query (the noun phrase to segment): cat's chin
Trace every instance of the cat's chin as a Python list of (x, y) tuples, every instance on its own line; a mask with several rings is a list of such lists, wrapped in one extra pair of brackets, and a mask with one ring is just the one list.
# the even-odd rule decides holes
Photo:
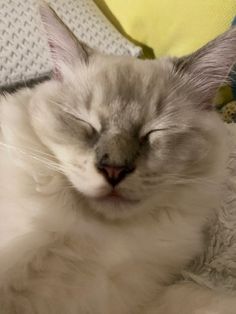
[(108, 194), (104, 196), (96, 198), (98, 202), (108, 202), (118, 204), (118, 203), (131, 204), (136, 204), (140, 202), (140, 200), (136, 199), (132, 199), (122, 195), (114, 190)]
[(103, 196), (88, 198), (88, 200), (92, 208), (97, 212), (98, 212), (104, 216), (111, 219), (124, 218), (134, 215), (142, 202), (142, 200), (129, 198), (126, 196), (112, 192), (108, 194), (104, 196)]

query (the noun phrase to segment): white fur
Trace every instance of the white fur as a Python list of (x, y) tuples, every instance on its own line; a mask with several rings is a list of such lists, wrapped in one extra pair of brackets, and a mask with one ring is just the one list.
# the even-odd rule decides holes
[[(221, 199), (221, 184), (223, 180), (227, 151), (224, 138), (224, 127), (215, 114), (207, 110), (201, 110), (194, 103), (209, 101), (209, 86), (215, 78), (226, 76), (235, 59), (234, 31), (229, 32), (228, 54), (218, 61), (219, 65), (225, 60), (226, 65), (220, 73), (207, 71), (212, 49), (214, 58), (218, 50), (225, 47), (224, 38), (208, 46), (178, 67), (171, 58), (159, 62), (102, 56), (79, 44), (75, 38), (46, 5), (40, 11), (46, 27), (54, 61), (54, 76), (58, 79), (41, 85), (35, 90), (25, 90), (0, 102), (1, 139), (0, 162), (1, 183), (0, 196), (0, 314), (217, 314), (232, 314), (231, 308), (236, 308), (236, 303), (232, 297), (220, 295), (190, 283), (178, 283), (178, 277), (187, 265), (204, 247), (202, 230), (208, 216)], [(77, 140), (79, 135), (68, 121), (61, 122), (63, 113), (76, 108), (76, 115), (91, 127), (99, 130), (102, 115), (112, 125), (110, 133), (131, 131), (129, 122), (138, 123), (139, 118), (150, 124), (160, 101), (160, 90), (164, 95), (169, 91), (165, 118), (156, 121), (147, 132), (160, 127), (168, 130), (164, 136), (155, 131), (150, 137), (149, 144), (152, 148), (148, 158), (137, 158), (137, 169), (121, 182), (116, 189), (122, 196), (123, 201), (101, 201), (102, 197), (109, 194), (111, 187), (96, 167), (94, 148), (83, 140)], [(86, 103), (89, 99), (91, 107), (90, 115)], [(181, 143), (176, 150), (174, 138)], [(197, 81), (192, 79), (189, 70), (197, 77)], [(93, 90), (92, 96), (97, 102), (91, 102), (91, 86)], [(148, 187), (145, 183), (145, 179), (152, 180)], [(124, 109), (121, 118), (119, 107)], [(173, 144), (168, 146), (169, 136)], [(207, 59), (205, 67), (200, 64)], [(181, 73), (186, 65), (186, 74)], [(109, 94), (113, 95), (107, 104)]]
[[(200, 193), (204, 197), (197, 202), (196, 190), (188, 190), (186, 195), (180, 196), (178, 191), (169, 199), (167, 208), (159, 211), (148, 211), (146, 207), (157, 208), (156, 201), (150, 200), (138, 214), (124, 219), (112, 221), (96, 214), (90, 208), (91, 204), (81, 195), (76, 193), (69, 185), (64, 175), (54, 171), (45, 164), (33, 158), (32, 151), (39, 151), (48, 154), (48, 150), (35, 133), (30, 120), (28, 105), (34, 92), (25, 90), (1, 102), (1, 111), (2, 147), (0, 156), (1, 180), (0, 215), (1, 248), (0, 253), (0, 302), (1, 314), (19, 313), (24, 314), (80, 314), (84, 313), (113, 314), (148, 313), (150, 304), (155, 303), (154, 310), (150, 308), (150, 313), (164, 314), (181, 313), (223, 314), (228, 313), (222, 304), (222, 310), (217, 311), (211, 302), (218, 296), (206, 297), (213, 292), (205, 292), (200, 288), (186, 289), (181, 285), (164, 293), (164, 286), (172, 283), (174, 279), (191, 259), (202, 250), (202, 230), (208, 211), (219, 201), (212, 198), (211, 193)], [(183, 289), (190, 310), (186, 313), (185, 304), (178, 295)], [(197, 301), (207, 309), (201, 312), (191, 309)], [(50, 82), (46, 84), (43, 88), (51, 89)], [(91, 186), (86, 188), (93, 190)]]

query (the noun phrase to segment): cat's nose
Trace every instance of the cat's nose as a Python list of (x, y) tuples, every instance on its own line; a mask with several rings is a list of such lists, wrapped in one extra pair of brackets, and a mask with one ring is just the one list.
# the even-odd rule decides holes
[(115, 186), (120, 182), (130, 173), (134, 171), (135, 167), (121, 166), (114, 166), (110, 165), (98, 164), (97, 166), (98, 170), (102, 173), (108, 182), (110, 184), (114, 187)]

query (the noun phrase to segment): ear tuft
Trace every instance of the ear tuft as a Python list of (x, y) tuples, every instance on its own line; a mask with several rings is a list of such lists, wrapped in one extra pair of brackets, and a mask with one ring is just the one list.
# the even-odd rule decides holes
[(72, 32), (68, 28), (60, 19), (52, 8), (45, 2), (41, 0), (39, 10), (44, 27), (46, 32), (53, 62), (54, 66), (54, 74), (56, 74), (56, 77), (62, 77), (61, 66), (62, 63), (73, 67), (76, 61), (79, 61), (84, 63), (88, 62), (89, 57), (92, 53), (92, 49), (88, 48), (85, 44), (79, 42)]
[(174, 61), (175, 65), (175, 69), (178, 73), (187, 77), (188, 83), (192, 84), (204, 104), (210, 104), (216, 94), (218, 88), (222, 85), (226, 83), (230, 84), (229, 78), (228, 76), (231, 69), (236, 61), (236, 27), (233, 27), (192, 54), (188, 56), (177, 59)]

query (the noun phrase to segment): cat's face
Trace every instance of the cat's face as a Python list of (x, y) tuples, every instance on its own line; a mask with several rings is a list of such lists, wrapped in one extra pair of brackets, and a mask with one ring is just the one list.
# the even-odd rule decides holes
[[(205, 94), (195, 85), (192, 77), (181, 69), (185, 61), (169, 59), (146, 61), (128, 57), (111, 57), (100, 55), (91, 51), (86, 52), (76, 45), (71, 61), (60, 65), (60, 79), (48, 83), (39, 89), (32, 104), (32, 121), (37, 133), (42, 140), (56, 156), (66, 176), (78, 192), (84, 195), (92, 207), (109, 217), (120, 217), (125, 216), (160, 205), (168, 205), (169, 198), (181, 197), (183, 191), (193, 191), (201, 186), (204, 190), (207, 183), (218, 174), (222, 157), (221, 124), (216, 114), (208, 108), (212, 85)], [(54, 28), (58, 21), (54, 20)]]

